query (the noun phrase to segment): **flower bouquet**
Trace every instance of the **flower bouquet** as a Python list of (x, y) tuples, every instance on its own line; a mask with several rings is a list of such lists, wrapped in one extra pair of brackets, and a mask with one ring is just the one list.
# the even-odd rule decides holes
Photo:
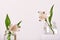
[[(4, 35), (4, 40), (16, 40), (16, 31), (18, 31), (19, 28), (21, 28), (21, 26), (19, 26), (22, 21), (21, 21), (14, 25), (12, 25), (9, 17), (8, 14), (6, 15), (5, 24), (6, 25), (6, 30)], [(13, 36), (13, 37), (12, 36)], [(11, 39), (12, 38), (12, 39)]]
[(53, 9), (54, 5), (53, 4), (50, 10), (50, 15), (48, 16), (47, 17), (45, 11), (41, 12), (42, 11), (38, 11), (39, 15), (39, 21), (42, 21), (43, 20), (45, 24), (44, 27), (45, 33), (50, 33), (54, 34), (57, 33), (56, 27), (56, 23), (54, 22), (52, 22), (53, 13)]

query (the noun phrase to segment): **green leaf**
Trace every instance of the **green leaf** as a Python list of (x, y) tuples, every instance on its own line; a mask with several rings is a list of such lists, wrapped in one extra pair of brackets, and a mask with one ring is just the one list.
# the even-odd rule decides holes
[(53, 4), (50, 10), (50, 16), (48, 17), (49, 25), (50, 28), (54, 35), (54, 32), (52, 28), (52, 22), (51, 24), (53, 13), (53, 9), (54, 5)]
[(22, 21), (19, 21), (17, 24), (20, 29), (20, 26), (18, 25), (20, 25)]
[(53, 4), (50, 10), (50, 16), (48, 18), (49, 23), (51, 24), (53, 13), (53, 9), (54, 5)]
[(9, 28), (9, 24), (10, 26), (11, 22), (8, 15), (7, 13), (5, 21), (6, 28), (8, 31)]

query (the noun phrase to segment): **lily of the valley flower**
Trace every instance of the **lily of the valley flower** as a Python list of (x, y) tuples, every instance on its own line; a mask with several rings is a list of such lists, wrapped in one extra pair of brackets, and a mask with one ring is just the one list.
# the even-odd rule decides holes
[(15, 25), (11, 25), (11, 22), (9, 17), (7, 13), (5, 21), (6, 28), (7, 30), (5, 32), (4, 37), (7, 33), (8, 35), (7, 36), (7, 40), (11, 40), (11, 38), (10, 38), (13, 33), (14, 36), (14, 40), (16, 40), (16, 33), (14, 32), (19, 31), (20, 26), (19, 26), (22, 21), (20, 21)]
[(43, 11), (38, 11), (39, 15), (39, 21), (40, 21), (44, 20), (44, 22), (46, 18), (47, 19), (46, 13)]
[(53, 4), (50, 10), (50, 15), (48, 16), (45, 15), (47, 14), (43, 11), (42, 13), (42, 11), (38, 11), (39, 15), (39, 21), (43, 20), (44, 21), (48, 24), (49, 27), (53, 34), (55, 33), (52, 25), (52, 22), (53, 10), (54, 5)]
[(9, 31), (15, 33), (17, 31), (19, 31), (19, 29), (18, 25), (11, 25), (9, 29)]

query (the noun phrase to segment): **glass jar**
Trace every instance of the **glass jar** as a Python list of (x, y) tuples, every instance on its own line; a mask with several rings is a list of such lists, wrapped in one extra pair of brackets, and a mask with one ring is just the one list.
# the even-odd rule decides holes
[(52, 22), (52, 30), (50, 27), (48, 24), (48, 23), (45, 22), (44, 25), (44, 33), (47, 34), (57, 34), (57, 30), (56, 23), (54, 22)]
[(5, 31), (4, 38), (4, 40), (16, 40), (16, 34), (13, 33), (13, 34), (8, 31)]

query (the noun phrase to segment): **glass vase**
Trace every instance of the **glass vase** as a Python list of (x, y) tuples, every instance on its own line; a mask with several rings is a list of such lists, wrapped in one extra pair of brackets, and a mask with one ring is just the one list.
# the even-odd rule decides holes
[(10, 32), (9, 31), (5, 31), (4, 38), (4, 40), (16, 40), (16, 34), (12, 33), (14, 34), (10, 34)]
[(52, 28), (49, 27), (51, 26), (47, 25), (49, 24), (45, 22), (44, 25), (44, 33), (47, 34), (57, 34), (57, 30), (56, 23), (54, 22), (52, 22)]

